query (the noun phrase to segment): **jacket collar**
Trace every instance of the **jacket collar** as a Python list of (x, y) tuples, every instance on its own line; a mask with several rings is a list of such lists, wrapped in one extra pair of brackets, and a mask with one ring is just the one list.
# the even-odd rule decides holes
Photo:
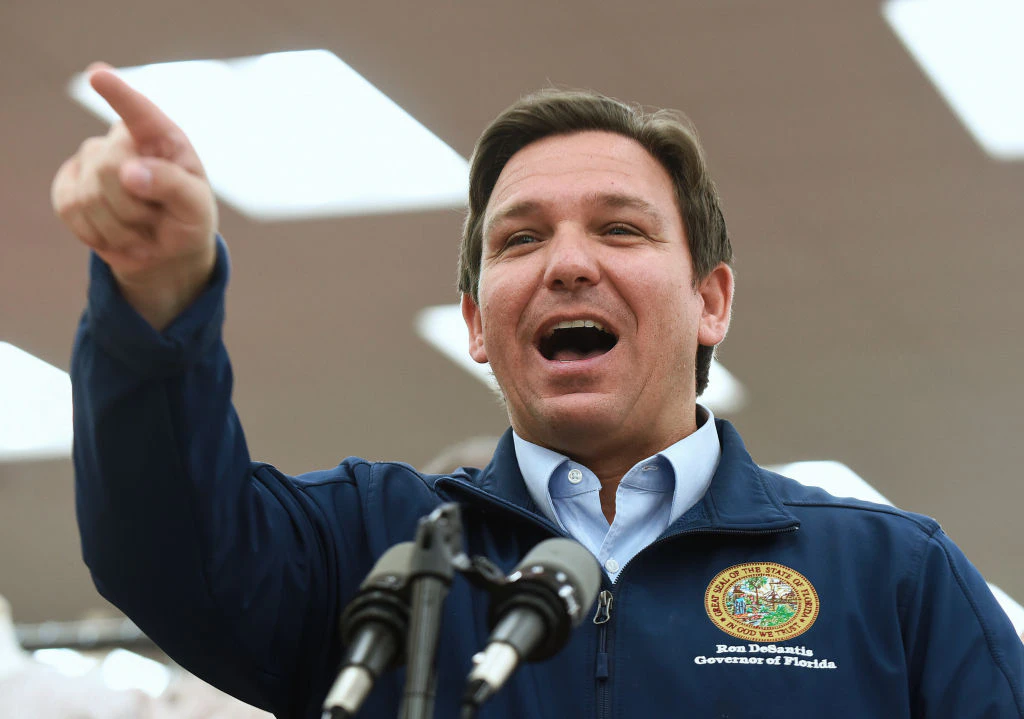
[[(662, 537), (692, 531), (713, 531), (751, 533), (762, 533), (795, 529), (800, 521), (786, 509), (766, 479), (763, 471), (755, 464), (747, 451), (739, 434), (727, 420), (715, 419), (722, 450), (721, 459), (710, 486), (703, 498), (667, 528)], [(491, 462), (483, 470), (461, 469), (449, 476), (438, 479), (439, 489), (446, 489), (469, 500), (497, 504), (530, 518), (557, 533), (555, 526), (544, 517), (528, 492), (516, 459), (512, 433), (509, 428), (500, 439)]]
[(783, 504), (768, 481), (765, 472), (754, 463), (736, 429), (727, 420), (715, 419), (722, 449), (720, 462), (707, 492), (698, 503), (666, 529), (665, 535), (700, 529), (757, 533), (798, 528), (800, 522)]
[(481, 470), (470, 468), (460, 468), (449, 476), (437, 478), (438, 489), (447, 490), (453, 494), (452, 499), (497, 504), (536, 521), (557, 534), (562, 534), (561, 530), (544, 516), (530, 495), (517, 463), (512, 430), (508, 428), (500, 439), (490, 463)]

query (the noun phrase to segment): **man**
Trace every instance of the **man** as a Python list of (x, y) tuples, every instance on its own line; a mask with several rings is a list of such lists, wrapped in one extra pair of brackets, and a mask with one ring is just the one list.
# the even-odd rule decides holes
[[(503, 392), (511, 425), (486, 469), (423, 476), (408, 466), (349, 458), (334, 469), (292, 478), (265, 464), (251, 463), (230, 401), (231, 373), (220, 335), (228, 256), (216, 233), (216, 208), (201, 166), (186, 138), (158, 109), (103, 68), (90, 81), (125, 121), (102, 139), (89, 140), (59, 171), (52, 188), (56, 211), (92, 250), (91, 287), (74, 357), (77, 492), (84, 555), (99, 589), (132, 616), (169, 654), (211, 682), (282, 717), (316, 717), (339, 660), (337, 617), (372, 564), (391, 544), (412, 538), (417, 520), (445, 500), (463, 503), (467, 548), (509, 569), (538, 541), (557, 534), (573, 535), (598, 557), (605, 573), (597, 609), (555, 659), (521, 668), (480, 715), (491, 717), (757, 717), (772, 715), (950, 718), (1024, 716), (1024, 649), (980, 576), (932, 520), (886, 507), (836, 498), (757, 468), (733, 428), (696, 404), (713, 347), (726, 336), (732, 301), (731, 251), (715, 190), (691, 130), (671, 114), (650, 115), (591, 93), (541, 93), (514, 104), (485, 131), (474, 154), (459, 281), (473, 359), (490, 362)], [(487, 641), (486, 598), (457, 579), (446, 603), (439, 656), (437, 716), (454, 716), (472, 655)], [(366, 716), (395, 716), (401, 681), (393, 674), (380, 679), (363, 710)]]

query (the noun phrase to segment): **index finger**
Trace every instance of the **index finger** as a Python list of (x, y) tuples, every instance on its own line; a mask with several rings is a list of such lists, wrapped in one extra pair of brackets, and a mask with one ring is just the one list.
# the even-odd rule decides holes
[(92, 71), (89, 77), (90, 84), (122, 119), (129, 132), (143, 154), (168, 153), (176, 143), (181, 131), (157, 106), (144, 95), (133, 88), (108, 67), (100, 66)]

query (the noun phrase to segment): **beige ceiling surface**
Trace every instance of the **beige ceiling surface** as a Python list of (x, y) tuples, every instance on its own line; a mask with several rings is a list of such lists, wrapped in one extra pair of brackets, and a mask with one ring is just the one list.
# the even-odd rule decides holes
[[(885, 24), (876, 3), (694, 1), (477, 3), (208, 1), (59, 3), (7, 1), (0, 8), (0, 204), (4, 229), (0, 253), (0, 337), (65, 369), (85, 289), (86, 254), (51, 216), (49, 180), (64, 156), (104, 127), (65, 95), (66, 82), (94, 58), (121, 65), (324, 47), (336, 53), (466, 157), (483, 126), (519, 94), (547, 84), (591, 87), (628, 100), (686, 110), (700, 130), (722, 192), (737, 255), (738, 290), (733, 327), (719, 357), (747, 388), (750, 404), (730, 416), (761, 463), (831, 458), (847, 463), (899, 506), (935, 516), (990, 580), (1024, 599), (1021, 465), (1022, 363), (1024, 163), (993, 162), (970, 138)], [(442, 447), (472, 434), (501, 432), (503, 411), (482, 385), (415, 336), (413, 318), (423, 306), (455, 302), (454, 267), (461, 216), (459, 209), (258, 225), (223, 207), (221, 224), (234, 258), (226, 335), (236, 368), (236, 398), (253, 454), (293, 473), (331, 465), (348, 454), (423, 463)], [(78, 557), (70, 460), (0, 464), (0, 587), (21, 622), (73, 617), (102, 605)]]

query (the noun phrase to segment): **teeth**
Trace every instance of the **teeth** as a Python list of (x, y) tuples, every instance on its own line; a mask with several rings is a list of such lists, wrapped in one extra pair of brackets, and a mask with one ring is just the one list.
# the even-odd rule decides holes
[(586, 327), (595, 328), (601, 331), (606, 331), (602, 324), (592, 320), (578, 319), (559, 322), (551, 328), (549, 335), (556, 330), (560, 329), (581, 328)]

